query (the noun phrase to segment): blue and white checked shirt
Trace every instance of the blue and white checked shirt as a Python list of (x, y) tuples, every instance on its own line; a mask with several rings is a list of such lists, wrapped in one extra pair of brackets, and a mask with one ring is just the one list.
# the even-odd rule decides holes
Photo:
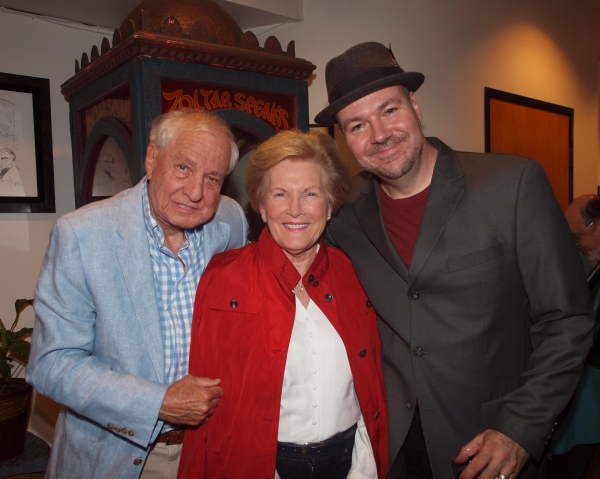
[(164, 233), (151, 214), (146, 183), (143, 193), (143, 209), (153, 267), (164, 346), (165, 362), (165, 384), (170, 385), (188, 374), (188, 360), (191, 338), (191, 326), (196, 289), (201, 275), (206, 265), (202, 247), (203, 231), (202, 226), (185, 231), (185, 241), (178, 253), (179, 258), (171, 252), (165, 244)]

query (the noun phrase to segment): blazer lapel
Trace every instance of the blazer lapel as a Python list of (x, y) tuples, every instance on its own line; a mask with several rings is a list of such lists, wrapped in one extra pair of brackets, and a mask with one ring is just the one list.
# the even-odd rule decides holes
[(354, 205), (355, 213), (358, 222), (366, 235), (381, 255), (396, 272), (401, 277), (408, 282), (409, 275), (408, 268), (389, 239), (383, 222), (377, 181), (374, 178), (369, 185), (363, 190)]
[(464, 192), (464, 173), (453, 150), (436, 138), (427, 139), (439, 149), (432, 179), (430, 191), (414, 251), (411, 267), (408, 276), (409, 289), (412, 286), (440, 237)]
[(120, 221), (116, 231), (120, 237), (115, 246), (117, 255), (141, 334), (144, 343), (156, 373), (157, 381), (164, 382), (164, 348), (160, 324), (155, 283), (142, 207), (142, 188), (145, 188), (146, 182), (142, 180), (123, 200)]
[(203, 232), (202, 241), (203, 253), (205, 260), (205, 267), (213, 256), (218, 253), (225, 251), (229, 245), (231, 233), (231, 228), (229, 224), (221, 220), (218, 210), (212, 220), (203, 226)]

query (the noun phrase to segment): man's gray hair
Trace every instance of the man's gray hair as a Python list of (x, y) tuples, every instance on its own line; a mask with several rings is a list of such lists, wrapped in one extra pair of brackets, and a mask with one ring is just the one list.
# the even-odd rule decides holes
[(167, 146), (174, 140), (176, 136), (182, 132), (195, 133), (206, 132), (204, 133), (214, 134), (215, 130), (219, 130), (229, 139), (231, 152), (230, 161), (227, 174), (231, 173), (237, 164), (239, 154), (235, 139), (227, 123), (217, 115), (203, 110), (189, 108), (187, 109), (171, 111), (161, 115), (153, 121), (149, 137), (150, 142), (155, 143), (160, 150)]

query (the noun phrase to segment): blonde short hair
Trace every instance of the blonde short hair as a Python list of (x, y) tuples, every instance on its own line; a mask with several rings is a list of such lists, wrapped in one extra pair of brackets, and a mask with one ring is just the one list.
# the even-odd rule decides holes
[(155, 143), (160, 150), (169, 145), (180, 132), (195, 133), (203, 132), (213, 134), (219, 129), (226, 137), (229, 141), (231, 150), (230, 161), (228, 167), (227, 174), (231, 173), (234, 169), (237, 163), (239, 154), (234, 135), (231, 131), (227, 123), (216, 114), (203, 110), (188, 108), (189, 109), (174, 110), (161, 115), (152, 122), (149, 138), (150, 142)]
[(282, 161), (288, 159), (300, 161), (307, 161), (317, 164), (323, 169), (325, 184), (329, 202), (334, 213), (342, 206), (351, 189), (351, 171), (332, 137), (317, 133), (305, 133), (298, 130), (288, 130), (277, 134), (260, 145), (251, 158), (246, 171), (245, 185), (253, 209), (258, 212), (261, 204), (265, 201), (267, 194), (267, 187), (268, 171)]

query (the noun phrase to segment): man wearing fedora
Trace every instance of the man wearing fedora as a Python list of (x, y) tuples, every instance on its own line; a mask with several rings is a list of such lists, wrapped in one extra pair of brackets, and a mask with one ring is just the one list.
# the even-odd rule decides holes
[(519, 479), (543, 477), (544, 450), (556, 420), (576, 387), (591, 340), (594, 322), (581, 266), (570, 232), (541, 166), (536, 161), (509, 155), (456, 152), (437, 138), (425, 138), (421, 128), (422, 115), (414, 94), (424, 81), (423, 74), (403, 71), (389, 49), (377, 42), (359, 44), (327, 63), (326, 76), (329, 105), (314, 118), (318, 124), (338, 123), (355, 158), (372, 177), (356, 197), (343, 207), (328, 228), (328, 239), (348, 254), (377, 314), (383, 353), (389, 415), (391, 478), (446, 478)]

